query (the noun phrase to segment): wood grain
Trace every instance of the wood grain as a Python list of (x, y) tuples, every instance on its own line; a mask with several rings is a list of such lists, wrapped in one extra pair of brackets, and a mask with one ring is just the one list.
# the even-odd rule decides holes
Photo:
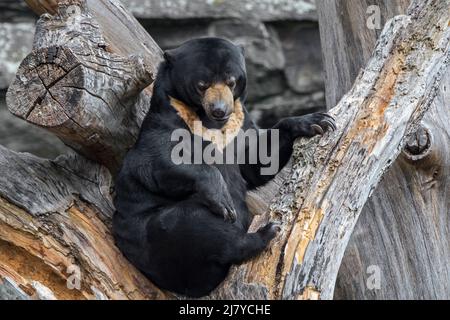
[[(85, 156), (106, 166), (115, 174), (126, 152), (135, 143), (143, 118), (148, 110), (152, 84), (162, 53), (153, 40), (130, 14), (125, 12), (121, 4), (116, 1), (59, 1), (54, 17), (44, 13), (37, 24), (33, 52), (25, 59), (19, 68), (17, 75), (7, 94), (7, 103), (11, 112), (27, 121), (45, 128), (58, 136), (64, 143)], [(40, 6), (55, 8), (54, 3), (39, 2)], [(115, 26), (109, 25), (115, 20)]]
[[(318, 13), (324, 66), (325, 70), (326, 98), (327, 105), (332, 109), (351, 88), (357, 76), (370, 58), (383, 27), (388, 20), (399, 14), (404, 14), (411, 0), (318, 0), (316, 4)], [(371, 6), (378, 6), (380, 15), (380, 24), (378, 28), (367, 28), (367, 21), (371, 18), (372, 12), (367, 10)]]
[[(73, 155), (60, 157), (54, 161), (41, 159), (29, 154), (16, 153), (0, 146), (0, 278), (14, 284), (15, 288), (31, 298), (46, 299), (158, 299), (171, 297), (156, 288), (129, 263), (115, 246), (110, 230), (110, 224), (113, 208), (110, 194), (111, 176), (105, 168), (79, 156)], [(71, 289), (68, 284), (71, 280), (73, 266), (80, 270), (80, 288)]]
[[(448, 88), (450, 84), (449, 71), (447, 68), (438, 96), (421, 124), (429, 129), (434, 139), (428, 151), (421, 153), (420, 161), (411, 161), (403, 154), (384, 175), (379, 185), (365, 206), (347, 248), (337, 280), (335, 299), (448, 299), (450, 294), (450, 260), (449, 187), (449, 140), (448, 126), (444, 124), (449, 122)], [(356, 78), (360, 69), (364, 67), (374, 47), (379, 35), (377, 30), (369, 30), (366, 25), (366, 20), (369, 16), (366, 11), (370, 4), (380, 6), (382, 26), (391, 16), (406, 13), (410, 1), (318, 1), (322, 45), (327, 49), (323, 51), (326, 69), (328, 107), (331, 108), (340, 100)], [(367, 285), (371, 266), (379, 269), (381, 278), (380, 287), (370, 290)]]
[[(340, 299), (450, 299), (450, 151), (449, 104), (450, 70), (447, 70), (439, 94), (421, 124), (429, 129), (433, 136), (429, 152), (418, 161), (411, 160), (404, 152), (386, 173), (364, 208), (346, 251), (337, 280), (335, 298)], [(370, 274), (366, 272), (371, 265), (379, 268), (381, 277), (380, 288), (370, 291), (366, 284)]]

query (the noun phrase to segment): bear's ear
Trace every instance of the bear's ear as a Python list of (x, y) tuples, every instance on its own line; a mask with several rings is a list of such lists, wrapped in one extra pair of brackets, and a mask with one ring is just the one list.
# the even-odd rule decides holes
[(173, 51), (172, 50), (169, 50), (165, 51), (163, 55), (165, 60), (170, 64), (173, 64), (175, 61), (175, 55)]

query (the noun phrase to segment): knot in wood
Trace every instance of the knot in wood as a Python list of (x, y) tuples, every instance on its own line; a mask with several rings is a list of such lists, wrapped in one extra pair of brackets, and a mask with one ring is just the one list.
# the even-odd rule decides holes
[(413, 161), (417, 161), (423, 159), (428, 156), (431, 151), (432, 143), (433, 138), (431, 133), (425, 126), (421, 126), (417, 131), (410, 136), (403, 151), (404, 156), (409, 160)]

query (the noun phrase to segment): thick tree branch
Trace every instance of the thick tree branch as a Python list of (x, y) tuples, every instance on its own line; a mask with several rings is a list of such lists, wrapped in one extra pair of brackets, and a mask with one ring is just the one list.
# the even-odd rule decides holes
[[(114, 245), (109, 226), (113, 208), (110, 194), (111, 176), (105, 168), (79, 156), (63, 156), (53, 161), (40, 159), (28, 154), (18, 154), (0, 146), (0, 278), (4, 283), (0, 287), (8, 284), (23, 296), (45, 299), (124, 299), (163, 298), (167, 297), (129, 264)], [(75, 287), (78, 280), (80, 288)], [(75, 288), (71, 288), (68, 284), (72, 284)]]
[[(24, 60), (19, 69), (15, 80), (7, 92), (7, 103), (12, 113), (32, 123), (46, 128), (55, 134), (66, 144), (87, 157), (104, 165), (113, 172), (117, 170), (125, 153), (136, 140), (143, 117), (148, 110), (151, 88), (141, 91), (153, 81), (161, 55), (160, 49), (132, 16), (126, 13), (118, 1), (60, 1), (58, 10), (53, 17), (45, 13), (37, 24), (33, 52)], [(54, 8), (56, 4), (39, 1), (39, 6)], [(27, 1), (31, 4), (38, 5), (33, 1)]]
[[(127, 150), (134, 142), (144, 116), (148, 109), (152, 87), (144, 88), (152, 82), (162, 53), (152, 39), (118, 1), (88, 1), (89, 7), (82, 1), (59, 1), (54, 17), (44, 13), (38, 23), (33, 52), (22, 63), (14, 83), (9, 89), (7, 103), (12, 112), (28, 121), (49, 129), (75, 150), (115, 171)], [(0, 293), (8, 292), (19, 298), (45, 298), (152, 299), (171, 297), (156, 288), (129, 264), (114, 245), (110, 230), (111, 217), (114, 210), (111, 197), (112, 185), (108, 170), (79, 156), (62, 157), (52, 161), (40, 159), (27, 154), (18, 154), (0, 147)], [(81, 288), (72, 289), (66, 285), (79, 276)], [(39, 1), (45, 7), (51, 8), (51, 2)], [(78, 267), (81, 274), (74, 273)]]
[[(347, 247), (338, 275), (334, 299), (370, 300), (375, 299), (450, 299), (450, 291), (450, 176), (450, 129), (445, 123), (450, 123), (449, 104), (450, 69), (447, 69), (446, 76), (441, 82), (439, 93), (430, 109), (425, 116), (418, 131), (412, 135), (401, 154), (385, 174), (374, 192), (365, 204)], [(382, 26), (393, 16), (407, 13), (410, 0), (317, 0), (322, 45), (325, 64), (328, 107), (332, 108), (349, 91), (361, 68), (365, 66), (373, 51)], [(381, 20), (377, 14), (377, 9), (381, 14)]]

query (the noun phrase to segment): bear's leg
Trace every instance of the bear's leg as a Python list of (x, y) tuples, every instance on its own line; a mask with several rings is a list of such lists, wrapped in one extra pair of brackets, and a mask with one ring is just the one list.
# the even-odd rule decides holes
[(265, 250), (269, 243), (276, 235), (280, 229), (279, 225), (274, 223), (270, 223), (265, 226), (261, 228), (255, 233), (246, 233), (239, 239), (234, 241), (224, 260), (232, 264), (240, 264), (255, 257), (261, 253)]
[[(221, 173), (216, 167), (204, 164), (192, 165), (182, 164), (175, 166), (171, 166), (167, 168), (156, 170), (152, 173), (151, 177), (157, 184), (161, 193), (172, 198), (183, 198), (189, 195), (191, 199), (202, 204), (210, 209), (210, 213), (222, 217), (227, 221), (232, 223), (236, 220), (237, 216), (233, 200), (229, 192), (228, 187)], [(151, 187), (151, 183), (147, 184)]]

